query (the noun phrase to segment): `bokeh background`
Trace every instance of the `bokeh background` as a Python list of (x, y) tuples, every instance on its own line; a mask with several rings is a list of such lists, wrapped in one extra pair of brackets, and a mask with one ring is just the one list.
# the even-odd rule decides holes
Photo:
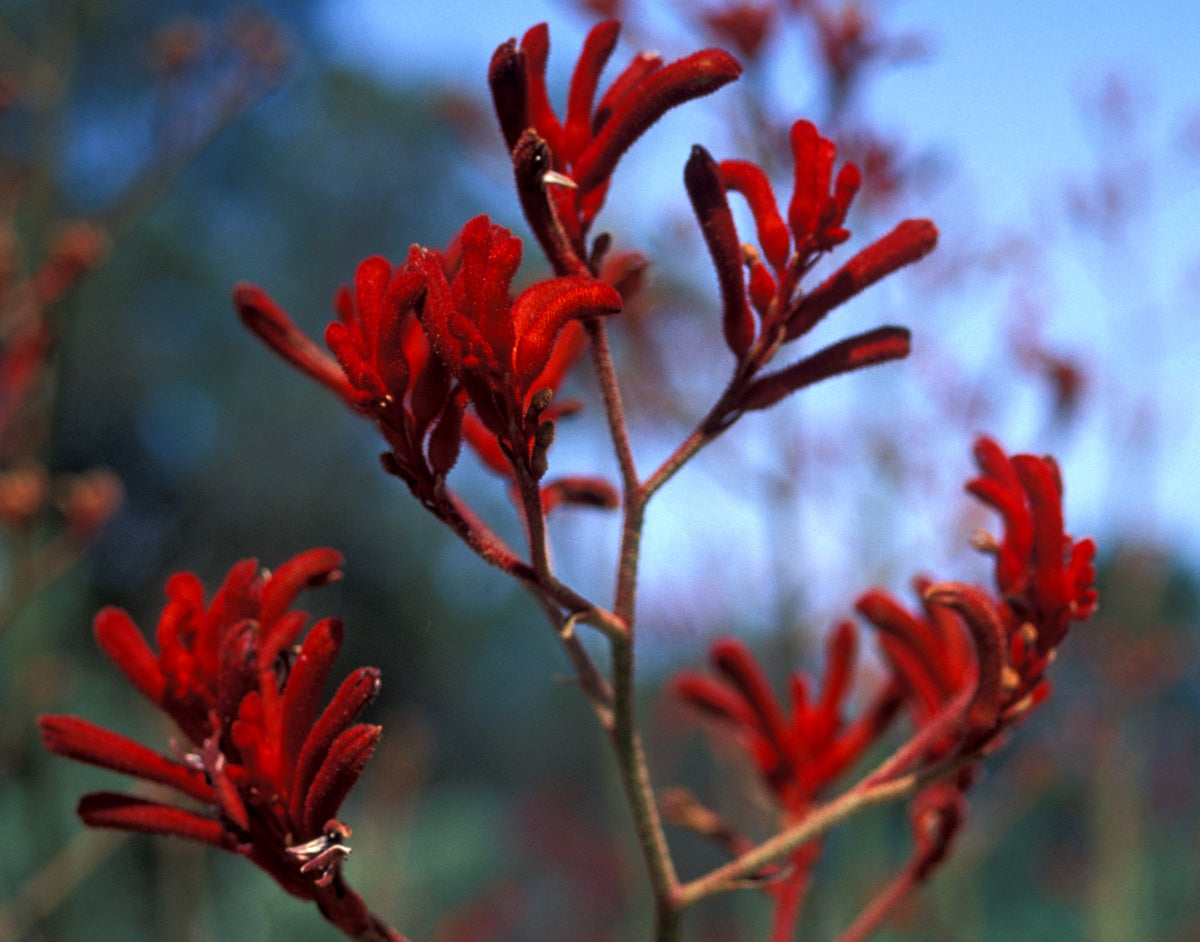
[[(4, 442), (5, 471), (25, 449), (57, 478), (106, 467), (121, 480), (125, 500), (86, 549), (62, 540), (64, 521), (49, 511), (0, 545), (0, 940), (329, 939), (334, 933), (245, 862), (168, 841), (84, 833), (72, 811), (80, 792), (120, 782), (43, 754), (32, 719), (40, 712), (72, 712), (154, 743), (170, 735), (95, 648), (89, 622), (101, 604), (121, 604), (149, 629), (168, 573), (187, 568), (214, 585), (234, 561), (251, 555), (270, 566), (311, 545), (333, 545), (346, 553), (346, 579), (303, 600), (316, 615), (339, 614), (349, 628), (340, 666), (379, 665), (385, 689), (369, 715), (386, 736), (346, 814), (355, 831), (350, 881), (415, 940), (599, 940), (643, 937), (648, 902), (607, 748), (530, 599), (451, 540), (378, 464), (374, 431), (240, 330), (228, 298), (235, 280), (260, 283), (316, 336), (331, 317), (330, 298), (361, 258), (443, 243), (479, 211), (524, 233), (483, 78), (493, 48), (541, 19), (551, 22), (551, 90), (560, 102), (582, 37), (597, 13), (583, 4), (303, 0), (246, 9), (223, 3), (6, 0), (0, 4), (0, 187), (6, 265), (33, 271), (72, 220), (104, 234), (105, 258), (47, 311), (55, 338), (22, 438)], [(600, 226), (653, 262), (646, 296), (615, 331), (640, 465), (653, 468), (720, 390), (728, 357), (718, 338), (713, 280), (680, 184), (689, 146), (755, 159), (781, 172), (778, 129), (809, 116), (867, 171), (852, 247), (916, 214), (937, 220), (943, 240), (932, 258), (841, 309), (816, 344), (886, 321), (912, 326), (915, 354), (906, 362), (837, 381), (740, 425), (671, 483), (649, 516), (639, 651), (652, 768), (660, 785), (684, 782), (726, 810), (755, 798), (748, 771), (712, 759), (699, 730), (659, 692), (672, 668), (699, 665), (713, 636), (738, 633), (784, 673), (817, 666), (820, 633), (872, 584), (903, 593), (913, 573), (983, 581), (988, 566), (966, 546), (972, 529), (994, 525), (962, 496), (973, 435), (985, 430), (1013, 449), (1057, 454), (1067, 482), (1068, 529), (1101, 545), (1101, 613), (1065, 643), (1052, 699), (990, 764), (954, 859), (880, 938), (980, 940), (1194, 940), (1200, 918), (1200, 691), (1197, 674), (1200, 428), (1194, 367), (1200, 348), (1200, 95), (1192, 79), (1200, 18), (1185, 2), (972, 5), (920, 0), (829, 7), (862, 16), (862, 60), (840, 78), (808, 10), (780, 1), (763, 45), (736, 50), (751, 67), (737, 85), (670, 114), (622, 161)], [(878, 809), (832, 836), (801, 936), (832, 939), (906, 851), (907, 827), (900, 809)], [(598, 511), (567, 510), (553, 524), (555, 559), (567, 580), (603, 600), (611, 587), (616, 520)], [(618, 3), (627, 22), (614, 65), (651, 46), (670, 59), (721, 42), (691, 3)], [(590, 407), (560, 428), (553, 468), (614, 475), (593, 386), (583, 377), (573, 389)], [(750, 892), (700, 906), (687, 920), (687, 939), (761, 939), (766, 902)], [(454, 482), (505, 533), (517, 532), (502, 483), (464, 459)], [(692, 837), (672, 834), (686, 874), (718, 860)], [(544, 273), (531, 251), (522, 278)]]

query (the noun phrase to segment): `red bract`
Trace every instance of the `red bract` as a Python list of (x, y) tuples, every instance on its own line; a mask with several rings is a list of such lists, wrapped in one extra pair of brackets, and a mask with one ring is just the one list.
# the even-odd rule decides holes
[[(800, 388), (838, 374), (908, 355), (909, 331), (899, 327), (881, 327), (836, 343), (780, 371), (755, 377), (781, 343), (798, 338), (812, 329), (828, 312), (882, 278), (926, 255), (936, 245), (937, 229), (929, 220), (908, 220), (860, 252), (816, 288), (802, 292), (799, 282), (819, 258), (849, 237), (843, 222), (861, 180), (856, 166), (847, 164), (833, 177), (836, 147), (805, 120), (792, 126), (791, 141), (795, 165), (793, 192), (785, 223), (765, 173), (753, 163), (737, 160), (717, 162), (700, 146), (694, 148), (684, 173), (688, 193), (717, 271), (722, 300), (724, 339), (738, 359), (739, 382), (731, 409), (764, 409)], [(740, 243), (727, 196), (729, 189), (744, 195), (755, 221), (761, 252)]]
[[(515, 38), (500, 46), (494, 54), (488, 71), (495, 109), (514, 162), (525, 211), (537, 236), (560, 274), (582, 272), (588, 257), (584, 239), (604, 201), (610, 178), (620, 157), (647, 129), (673, 107), (714, 91), (741, 75), (741, 65), (726, 52), (709, 48), (665, 65), (656, 53), (643, 53), (635, 57), (596, 101), (600, 75), (614, 50), (621, 26), (616, 19), (597, 24), (589, 33), (571, 79), (566, 116), (561, 122), (549, 102), (545, 76), (549, 50), (549, 29), (543, 22), (527, 31), (518, 46)], [(518, 154), (523, 139), (527, 150), (546, 145), (545, 159), (531, 162), (528, 153)]]
[(316, 902), (326, 916), (341, 928), (375, 926), (361, 901), (342, 881), (341, 865), (350, 831), (335, 816), (379, 740), (380, 728), (353, 722), (379, 688), (378, 670), (364, 667), (349, 676), (323, 711), (319, 701), (343, 635), (335, 619), (319, 620), (298, 645), (309, 616), (289, 609), (300, 590), (340, 578), (341, 555), (330, 549), (313, 549), (295, 556), (272, 573), (261, 572), (255, 559), (234, 565), (216, 595), (206, 603), (201, 582), (191, 572), (176, 573), (167, 583), (168, 602), (158, 622), (156, 653), (124, 610), (109, 607), (98, 614), (94, 626), (101, 648), (143, 695), (175, 721), (186, 740), (166, 757), (136, 742), (72, 716), (41, 716), (39, 722), (46, 747), (55, 753), (173, 788), (200, 805), (193, 810), (117, 793), (101, 792), (83, 796), (78, 812), (87, 825), (185, 837), (247, 856), (293, 894)]
[(466, 223), (458, 239), (459, 260), (450, 273), (440, 255), (423, 249), (415, 258), (428, 286), (419, 318), (436, 354), (466, 392), (482, 424), (494, 435), (508, 462), (539, 479), (544, 471), (545, 454), (553, 435), (553, 423), (544, 417), (553, 389), (578, 350), (556, 348), (561, 333), (574, 319), (617, 313), (622, 307), (618, 291), (588, 276), (565, 277), (537, 283), (512, 299), (509, 288), (522, 258), (521, 241), (483, 215)]

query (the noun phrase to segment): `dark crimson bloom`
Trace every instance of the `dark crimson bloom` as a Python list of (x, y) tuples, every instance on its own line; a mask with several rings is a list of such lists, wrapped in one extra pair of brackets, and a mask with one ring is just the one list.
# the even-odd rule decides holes
[(353, 722), (379, 688), (378, 670), (363, 667), (348, 676), (323, 711), (319, 702), (343, 635), (336, 619), (322, 619), (299, 641), (310, 618), (290, 609), (296, 595), (306, 587), (323, 585), (340, 577), (341, 554), (328, 548), (302, 552), (271, 573), (260, 571), (255, 559), (235, 564), (215, 596), (206, 603), (201, 582), (188, 571), (172, 575), (166, 586), (168, 602), (157, 624), (155, 652), (124, 610), (107, 607), (95, 617), (98, 644), (138, 690), (174, 721), (184, 737), (168, 756), (75, 716), (47, 715), (38, 719), (46, 747), (55, 753), (172, 788), (191, 801), (191, 808), (113, 792), (85, 794), (77, 808), (85, 824), (188, 838), (243, 855), (273, 876), (286, 891), (316, 903), (326, 917), (346, 933), (371, 940), (400, 938), (378, 922), (341, 877), (350, 829), (337, 820), (338, 809), (359, 777), (380, 736), (380, 727)]
[[(999, 744), (1007, 730), (1050, 694), (1045, 673), (1072, 621), (1086, 620), (1096, 608), (1092, 539), (1074, 540), (1064, 531), (1061, 478), (1053, 458), (1022, 454), (1007, 456), (995, 441), (981, 436), (974, 448), (981, 475), (967, 483), (968, 491), (1000, 512), (1004, 525), (1003, 537), (979, 536), (975, 545), (996, 557), (994, 592), (953, 582), (934, 584), (922, 578), (915, 583), (925, 611), (913, 614), (883, 590), (871, 589), (858, 600), (857, 609), (879, 630), (879, 640), (894, 675), (903, 688), (925, 761), (937, 761), (957, 756), (976, 757)], [(942, 858), (965, 810), (960, 794), (975, 780), (971, 763), (954, 779), (917, 798), (923, 822), (917, 822), (921, 876)], [(941, 844), (927, 840), (930, 833), (940, 834)]]
[(351, 407), (375, 420), (391, 447), (386, 463), (426, 505), (434, 504), (443, 480), (457, 459), (461, 442), (462, 402), (453, 389), (451, 377), (438, 358), (433, 355), (416, 314), (425, 293), (425, 279), (417, 264), (421, 251), (414, 246), (407, 263), (397, 267), (377, 255), (359, 264), (352, 288), (341, 287), (334, 302), (338, 317), (326, 330), (326, 342), (336, 359), (315, 345), (274, 301), (256, 286), (243, 283), (234, 288), (234, 301), (242, 321), (282, 357), (342, 397)]
[[(444, 509), (444, 483), (465, 438), (491, 468), (511, 477), (515, 463), (541, 477), (556, 418), (569, 412), (574, 404), (551, 405), (551, 397), (587, 345), (579, 318), (619, 312), (622, 296), (613, 288), (585, 275), (553, 279), (530, 286), (514, 299), (509, 291), (522, 257), (521, 240), (482, 215), (468, 222), (445, 253), (413, 245), (405, 264), (396, 266), (377, 256), (359, 264), (352, 288), (341, 288), (335, 302), (339, 319), (328, 326), (324, 339), (334, 357), (323, 351), (258, 287), (242, 283), (234, 289), (234, 302), (244, 323), (282, 357), (330, 389), (358, 411), (376, 420), (390, 446), (384, 466), (405, 480), (414, 494), (433, 510)], [(463, 412), (468, 401), (474, 406), (476, 418)]]
[(673, 107), (714, 91), (741, 75), (741, 65), (725, 51), (710, 48), (665, 65), (657, 53), (640, 53), (615, 79), (596, 101), (600, 76), (616, 45), (621, 23), (613, 19), (596, 25), (588, 34), (571, 79), (565, 116), (561, 121), (550, 104), (546, 85), (549, 33), (545, 23), (530, 28), (518, 44), (514, 38), (495, 50), (488, 75), (496, 112), (514, 162), (525, 213), (559, 274), (580, 273), (590, 258), (585, 243), (588, 230), (604, 202), (610, 178), (620, 157), (647, 129)]
[(573, 331), (566, 347), (557, 347), (559, 339), (572, 320), (617, 313), (623, 304), (617, 290), (587, 275), (562, 277), (534, 284), (513, 298), (509, 291), (523, 254), (520, 240), (482, 215), (466, 223), (457, 241), (458, 260), (449, 272), (440, 254), (423, 249), (414, 259), (426, 282), (426, 296), (418, 314), (434, 351), (468, 396), (482, 425), (492, 434), (510, 464), (538, 480), (545, 471), (545, 453), (553, 437), (553, 422), (544, 417), (553, 391), (569, 364), (578, 355), (581, 336)]
[(959, 691), (973, 687), (975, 691), (965, 717), (967, 738), (961, 747), (972, 751), (989, 742), (1049, 694), (1046, 672), (1072, 621), (1086, 620), (1096, 608), (1094, 543), (1089, 537), (1075, 542), (1064, 530), (1061, 477), (1053, 458), (1022, 454), (1009, 456), (991, 439), (983, 436), (976, 441), (975, 456), (982, 473), (966, 484), (968, 491), (1000, 512), (1005, 529), (1001, 539), (985, 534), (976, 537), (976, 546), (995, 557), (995, 592), (951, 582), (932, 585), (927, 579), (916, 582), (927, 612), (924, 618), (911, 614), (881, 590), (871, 590), (858, 601), (858, 609), (882, 632), (881, 643), (896, 673), (909, 690), (916, 723), (922, 726)]
[[(755, 164), (740, 160), (715, 161), (702, 147), (695, 147), (685, 169), (685, 185), (716, 268), (722, 298), (724, 339), (739, 361), (731, 410), (764, 409), (796, 390), (837, 374), (908, 355), (909, 331), (899, 327), (881, 327), (838, 342), (782, 370), (756, 377), (781, 343), (799, 338), (811, 330), (829, 311), (901, 267), (918, 260), (934, 248), (938, 230), (929, 220), (908, 220), (854, 256), (826, 280), (807, 292), (799, 284), (820, 258), (850, 237), (843, 223), (862, 179), (855, 164), (844, 164), (834, 177), (836, 147), (807, 120), (794, 123), (790, 136), (794, 160), (793, 193), (784, 219), (765, 173)], [(743, 194), (754, 218), (760, 250), (741, 243), (726, 194), (731, 190)]]
[[(674, 695), (714, 720), (720, 730), (728, 731), (747, 752), (780, 807), (784, 826), (798, 822), (809, 812), (824, 790), (868, 750), (887, 727), (901, 702), (895, 688), (888, 687), (856, 718), (848, 722), (844, 715), (857, 657), (857, 634), (852, 624), (842, 622), (828, 638), (824, 681), (818, 697), (806, 675), (794, 672), (789, 679), (791, 710), (787, 710), (778, 700), (761, 667), (744, 644), (733, 638), (720, 639), (711, 647), (710, 662), (716, 678), (694, 672), (680, 672), (671, 683)], [(820, 853), (820, 841), (801, 846), (790, 858), (795, 870), (771, 889), (778, 894), (781, 908), (796, 908)]]

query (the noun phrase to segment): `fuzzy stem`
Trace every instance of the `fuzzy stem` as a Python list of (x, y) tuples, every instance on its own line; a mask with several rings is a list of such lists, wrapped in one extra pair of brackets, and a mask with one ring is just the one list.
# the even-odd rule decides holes
[(681, 908), (689, 906), (709, 896), (732, 889), (765, 866), (782, 858), (802, 845), (820, 836), (838, 824), (866, 808), (907, 798), (932, 781), (942, 778), (977, 760), (977, 755), (957, 756), (925, 768), (899, 777), (881, 779), (881, 772), (896, 766), (891, 758), (848, 791), (811, 811), (805, 818), (730, 862), (680, 887), (677, 899)]
[(604, 321), (596, 317), (585, 322), (591, 341), (592, 356), (623, 484), (623, 518), (621, 546), (616, 578), (614, 613), (627, 628), (623, 637), (610, 636), (614, 698), (612, 739), (639, 842), (649, 874), (655, 902), (655, 942), (673, 942), (679, 933), (678, 881), (654, 793), (635, 715), (635, 666), (633, 642), (638, 568), (645, 507), (650, 494), (645, 492), (639, 482)]
[(318, 908), (326, 919), (348, 937), (359, 942), (408, 942), (407, 938), (371, 912), (361, 897), (339, 878), (319, 896), (315, 898)]

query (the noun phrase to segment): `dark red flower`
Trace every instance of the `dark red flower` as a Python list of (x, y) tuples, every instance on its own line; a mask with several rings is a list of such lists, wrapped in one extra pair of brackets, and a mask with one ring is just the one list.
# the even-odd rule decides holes
[(363, 667), (349, 676), (322, 711), (319, 700), (343, 636), (339, 621), (319, 620), (298, 643), (310, 618), (289, 608), (304, 587), (323, 585), (340, 577), (341, 555), (330, 549), (313, 549), (296, 556), (271, 573), (260, 571), (255, 559), (234, 565), (216, 595), (206, 603), (201, 582), (191, 572), (176, 573), (167, 583), (168, 602), (158, 622), (156, 653), (124, 610), (107, 607), (96, 616), (95, 628), (100, 647), (144, 696), (174, 720), (185, 739), (167, 756), (77, 717), (48, 715), (38, 718), (45, 746), (55, 753), (173, 788), (194, 803), (194, 809), (112, 792), (85, 794), (77, 809), (85, 824), (189, 838), (246, 856), (294, 895), (314, 901), (338, 927), (375, 925), (359, 898), (342, 883), (341, 868), (351, 830), (335, 819), (341, 804), (359, 777), (380, 736), (380, 727), (353, 722), (379, 688), (378, 670)]
[(995, 593), (953, 582), (934, 584), (924, 579), (915, 582), (925, 608), (924, 618), (910, 613), (880, 589), (869, 590), (857, 603), (858, 610), (881, 631), (880, 642), (896, 674), (909, 691), (915, 724), (922, 727), (963, 689), (976, 688), (965, 718), (967, 737), (962, 747), (973, 751), (994, 738), (1048, 694), (1045, 673), (1072, 621), (1088, 619), (1097, 605), (1093, 561), (1095, 546), (1090, 537), (1076, 542), (1064, 532), (1061, 480), (1054, 459), (1025, 454), (1008, 457), (995, 441), (981, 436), (975, 444), (975, 457), (983, 474), (967, 483), (967, 491), (999, 511), (1005, 523), (1003, 538), (979, 535), (975, 545), (995, 557)]
[[(793, 192), (784, 221), (766, 174), (756, 164), (739, 160), (716, 161), (700, 146), (694, 148), (685, 170), (685, 185), (716, 269), (722, 298), (724, 335), (728, 346), (738, 358), (740, 379), (734, 406), (741, 410), (766, 408), (800, 388), (838, 374), (908, 355), (910, 332), (897, 326), (876, 328), (834, 344), (782, 370), (756, 377), (781, 343), (799, 338), (812, 329), (828, 312), (887, 275), (927, 254), (936, 245), (937, 229), (929, 220), (908, 220), (854, 256), (826, 280), (809, 291), (801, 290), (800, 283), (819, 258), (850, 237), (843, 222), (862, 179), (855, 164), (846, 164), (833, 176), (837, 148), (808, 121), (797, 121), (790, 136), (795, 164)], [(760, 251), (741, 243), (727, 197), (729, 189), (744, 195), (755, 221)]]
[[(1096, 607), (1092, 539), (1075, 541), (1064, 532), (1061, 479), (1053, 459), (1024, 454), (1009, 457), (992, 439), (980, 437), (974, 453), (983, 474), (967, 483), (967, 490), (999, 511), (1005, 523), (1003, 538), (979, 537), (975, 545), (996, 557), (995, 592), (953, 582), (934, 584), (923, 578), (915, 582), (925, 613), (914, 614), (881, 589), (871, 589), (858, 600), (856, 608), (879, 632), (879, 642), (894, 675), (904, 689), (920, 750), (913, 758), (933, 762), (960, 757), (972, 760), (999, 744), (1008, 729), (1047, 697), (1050, 689), (1044, 675), (1072, 621), (1088, 619)], [(920, 879), (943, 857), (966, 812), (962, 794), (973, 783), (975, 761), (969, 761), (952, 779), (931, 786), (918, 795), (912, 812), (919, 845), (911, 867)]]
[[(806, 675), (794, 672), (789, 679), (791, 708), (789, 712), (780, 703), (760, 666), (743, 643), (733, 638), (719, 639), (711, 648), (710, 661), (717, 678), (688, 671), (677, 674), (670, 686), (674, 695), (714, 720), (719, 730), (729, 732), (753, 760), (766, 786), (778, 802), (784, 827), (801, 821), (825, 788), (851, 766), (877, 740), (901, 704), (895, 688), (886, 688), (860, 716), (848, 723), (843, 714), (851, 684), (857, 652), (857, 636), (853, 625), (844, 622), (829, 635), (825, 675), (820, 695), (816, 696)], [(781, 874), (768, 870), (761, 875), (776, 877), (763, 885), (776, 899), (778, 923), (792, 924), (821, 853), (822, 841), (816, 840), (798, 847), (789, 857), (790, 868)], [(713, 833), (734, 852), (752, 845), (723, 825)]]
[[(560, 274), (580, 273), (588, 257), (584, 239), (604, 201), (610, 177), (620, 157), (647, 129), (673, 107), (716, 90), (741, 75), (741, 65), (726, 52), (710, 48), (665, 65), (656, 53), (638, 54), (596, 101), (600, 75), (614, 50), (621, 23), (613, 19), (596, 25), (588, 34), (571, 79), (565, 118), (561, 121), (550, 104), (545, 80), (550, 38), (546, 24), (538, 24), (525, 33), (518, 47), (515, 38), (497, 48), (490, 64), (489, 81), (498, 118), (517, 171), (518, 187), (533, 191), (522, 195), (525, 211), (537, 236)], [(544, 161), (527, 161), (528, 150), (544, 144), (548, 150)], [(529, 146), (521, 159), (516, 152), (523, 138)]]
[(857, 656), (857, 636), (853, 626), (845, 622), (829, 635), (825, 675), (820, 696), (815, 698), (809, 677), (796, 671), (789, 679), (791, 711), (780, 705), (761, 667), (744, 644), (733, 638), (719, 639), (710, 650), (710, 663), (719, 680), (691, 671), (680, 672), (672, 682), (672, 693), (729, 729), (752, 757), (764, 781), (789, 819), (799, 819), (811, 806), (820, 793), (868, 749), (887, 725), (899, 702), (891, 691), (854, 721), (848, 723), (843, 714)]
[(384, 257), (369, 257), (357, 267), (353, 288), (340, 288), (335, 301), (338, 319), (327, 327), (325, 341), (337, 359), (320, 350), (260, 288), (242, 283), (234, 289), (234, 302), (245, 325), (285, 359), (338, 394), (357, 411), (374, 419), (391, 447), (385, 465), (403, 479), (421, 500), (431, 506), (445, 477), (455, 463), (461, 443), (462, 401), (453, 388), (451, 377), (438, 358), (432, 354), (417, 315), (425, 290), (424, 277), (416, 263), (421, 251), (414, 247), (406, 264), (394, 267)]
[(426, 296), (418, 314), (435, 353), (466, 392), (480, 421), (496, 440), (508, 461), (540, 478), (554, 426), (545, 416), (553, 390), (578, 352), (578, 333), (565, 347), (557, 344), (566, 327), (575, 319), (617, 313), (621, 308), (621, 297), (615, 289), (588, 276), (562, 277), (534, 284), (513, 298), (509, 290), (523, 255), (521, 241), (483, 215), (466, 223), (457, 241), (458, 259), (451, 272), (439, 254), (423, 249), (414, 259), (426, 282)]

